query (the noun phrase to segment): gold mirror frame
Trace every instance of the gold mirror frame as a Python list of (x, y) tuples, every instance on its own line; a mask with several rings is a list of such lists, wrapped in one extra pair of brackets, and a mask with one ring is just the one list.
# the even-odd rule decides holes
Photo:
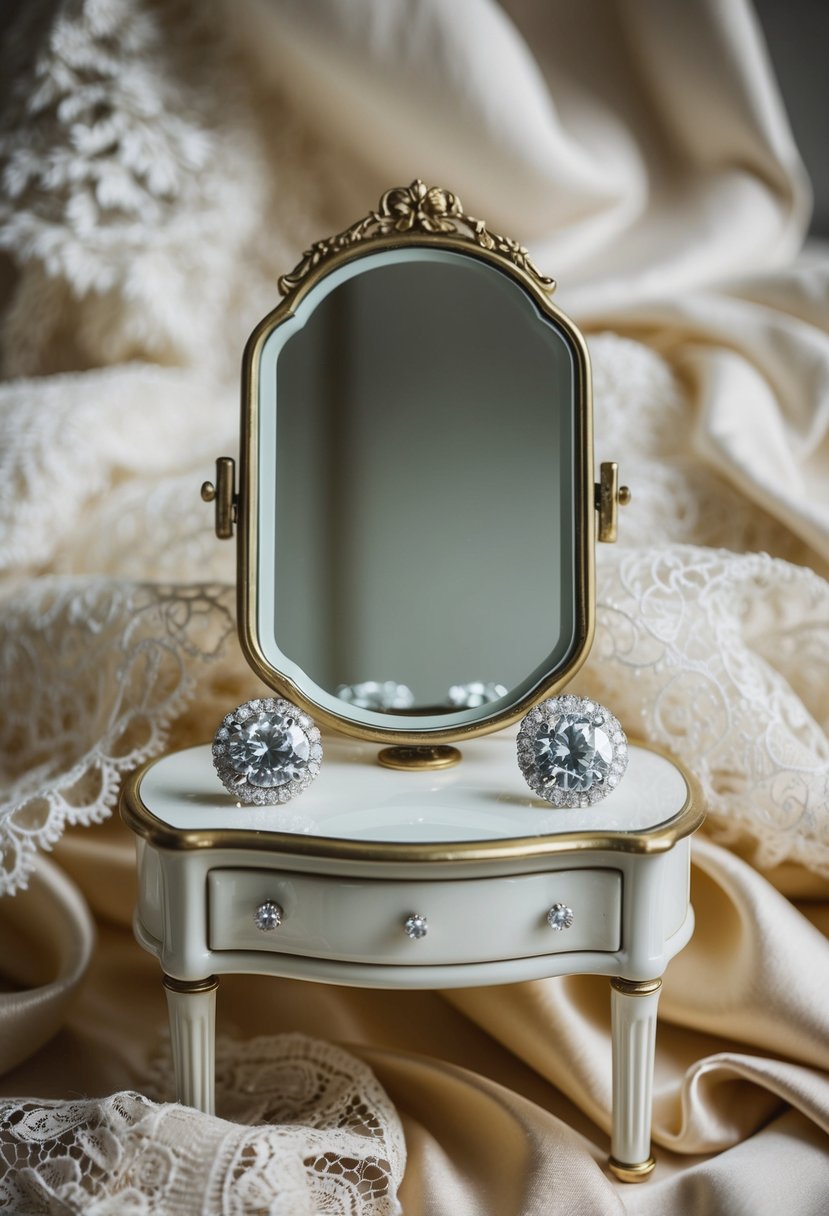
[[(622, 495), (607, 493), (606, 468), (616, 475), (616, 466), (603, 466), (602, 487), (594, 486), (591, 383), (589, 358), (582, 332), (549, 300), (556, 284), (537, 270), (524, 246), (490, 231), (484, 222), (464, 214), (459, 198), (451, 192), (417, 182), (385, 192), (377, 209), (333, 237), (315, 242), (292, 271), (278, 280), (284, 300), (256, 326), (245, 347), (242, 378), (242, 427), (238, 492), (234, 485), (233, 461), (225, 457), (217, 461), (217, 484), (205, 483), (201, 496), (216, 503), (216, 533), (224, 539), (238, 532), (237, 602), (239, 639), (248, 664), (269, 687), (313, 715), (318, 723), (359, 739), (388, 744), (422, 747), (470, 738), (505, 727), (521, 718), (534, 704), (556, 693), (573, 677), (588, 655), (593, 638), (595, 612), (594, 511), (600, 510), (599, 538), (615, 540), (615, 508)], [(485, 704), (478, 720), (401, 729), (390, 713), (388, 727), (365, 722), (318, 704), (297, 682), (273, 666), (263, 652), (257, 635), (258, 399), (258, 374), (263, 345), (275, 329), (294, 315), (297, 307), (322, 279), (346, 263), (376, 253), (403, 247), (438, 248), (479, 260), (511, 278), (568, 339), (576, 369), (574, 439), (577, 462), (574, 470), (575, 534), (574, 645), (565, 663), (498, 713), (487, 715)]]

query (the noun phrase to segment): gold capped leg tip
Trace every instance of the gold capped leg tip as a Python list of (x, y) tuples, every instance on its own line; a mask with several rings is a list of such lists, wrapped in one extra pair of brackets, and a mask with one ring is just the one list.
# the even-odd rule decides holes
[(654, 1170), (656, 1165), (654, 1157), (650, 1156), (645, 1162), (631, 1164), (620, 1162), (612, 1157), (609, 1158), (608, 1165), (609, 1169), (620, 1181), (628, 1183), (640, 1182), (646, 1180)]

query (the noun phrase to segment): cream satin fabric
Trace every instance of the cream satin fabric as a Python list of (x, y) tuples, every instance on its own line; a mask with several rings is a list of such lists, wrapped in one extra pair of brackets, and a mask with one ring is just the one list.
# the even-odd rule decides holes
[[(639, 733), (674, 746), (702, 780), (712, 815), (694, 850), (695, 938), (666, 974), (658, 1035), (654, 1134), (660, 1170), (645, 1187), (625, 1188), (605, 1175), (610, 1084), (607, 981), (586, 977), (467, 992), (386, 994), (239, 977), (222, 982), (220, 1028), (243, 1037), (295, 1030), (347, 1044), (373, 1068), (403, 1121), (409, 1159), (399, 1197), (410, 1214), (689, 1213), (824, 1213), (829, 1173), (829, 948), (829, 859), (827, 585), (822, 576), (829, 553), (829, 258), (799, 255), (809, 195), (752, 13), (741, 0), (639, 0), (566, 4), (367, 0), (163, 6), (84, 2), (9, 40), (8, 158), (0, 237), (13, 265), (4, 300), (2, 413), (0, 558), (7, 575), (2, 658), (11, 813), (2, 821), (8, 889), (25, 883), (35, 847), (60, 840), (54, 857), (68, 879), (39, 868), (28, 892), (3, 897), (3, 973), (17, 992), (0, 997), (4, 1094), (56, 1099), (148, 1088), (165, 1018), (157, 966), (131, 940), (134, 860), (130, 836), (109, 813), (121, 772), (144, 755), (210, 735), (221, 713), (253, 687), (232, 644), (231, 594), (196, 584), (233, 578), (229, 549), (213, 544), (192, 489), (235, 440), (238, 355), (245, 335), (275, 301), (274, 282), (307, 243), (365, 212), (383, 189), (418, 175), (458, 191), (468, 210), (529, 244), (536, 261), (560, 279), (560, 301), (593, 335), (601, 455), (620, 456), (637, 493), (617, 553), (600, 555), (600, 633), (583, 681)], [(99, 943), (72, 1012), (66, 1012), (93, 939), (71, 881), (82, 889), (98, 922)], [(80, 84), (102, 82), (114, 116), (103, 131), (99, 100)], [(146, 578), (177, 584), (164, 598), (135, 584)], [(735, 555), (741, 548), (767, 550), (775, 560)], [(51, 760), (35, 734), (54, 732)], [(40, 63), (39, 92), (26, 65)]]

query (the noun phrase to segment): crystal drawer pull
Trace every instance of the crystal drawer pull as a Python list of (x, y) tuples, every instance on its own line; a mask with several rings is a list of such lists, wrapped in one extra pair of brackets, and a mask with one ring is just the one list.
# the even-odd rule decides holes
[(427, 919), (424, 915), (417, 913), (412, 913), (405, 920), (403, 926), (405, 932), (408, 937), (413, 940), (419, 940), (425, 937), (428, 932), (428, 924)]
[(283, 920), (284, 914), (282, 907), (276, 902), (268, 901), (259, 905), (254, 914), (254, 922), (257, 928), (262, 931), (270, 931), (279, 927)]
[(546, 915), (546, 919), (550, 928), (557, 932), (569, 928), (573, 924), (574, 918), (574, 914), (571, 908), (562, 903), (556, 903), (549, 910)]

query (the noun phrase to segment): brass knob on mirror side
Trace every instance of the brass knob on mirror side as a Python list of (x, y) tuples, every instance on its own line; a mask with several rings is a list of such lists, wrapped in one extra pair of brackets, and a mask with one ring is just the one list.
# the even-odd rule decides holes
[(235, 490), (235, 461), (229, 457), (221, 457), (216, 460), (216, 479), (215, 484), (209, 481), (203, 483), (200, 491), (202, 500), (208, 503), (215, 501), (215, 531), (218, 538), (227, 539), (232, 537), (237, 511), (237, 496)]
[(625, 485), (619, 486), (618, 462), (602, 462), (600, 469), (600, 481), (595, 487), (595, 508), (598, 513), (598, 541), (614, 543), (617, 539), (618, 507), (628, 505), (632, 497), (629, 487)]

